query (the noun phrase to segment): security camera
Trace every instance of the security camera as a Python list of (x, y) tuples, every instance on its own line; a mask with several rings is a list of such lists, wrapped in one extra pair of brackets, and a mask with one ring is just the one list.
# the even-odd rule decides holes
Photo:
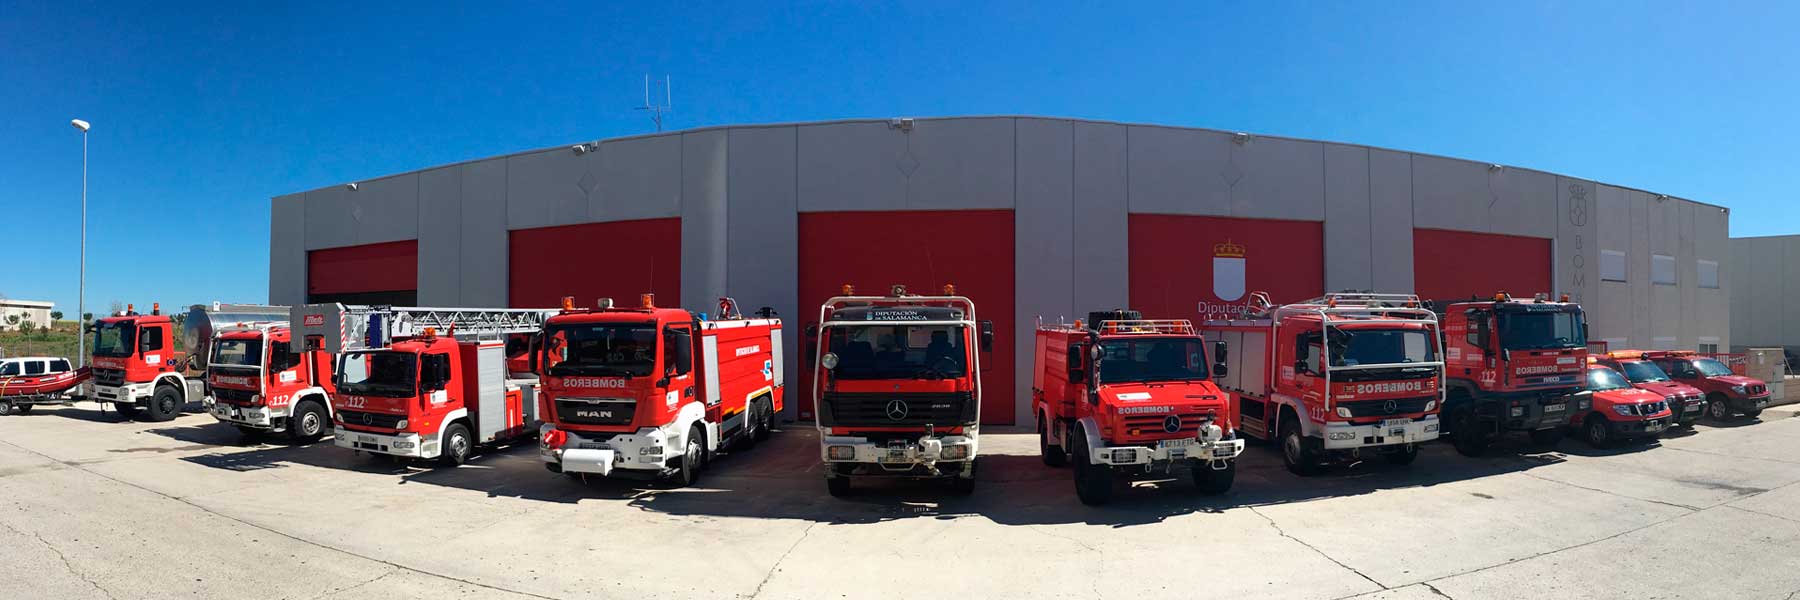
[(359, 189), (359, 184), (354, 182), (353, 182), (345, 184), (345, 188), (350, 191), (355, 191)]
[(910, 118), (896, 118), (889, 121), (889, 127), (892, 129), (897, 129), (905, 132), (909, 132), (913, 129), (914, 119)]
[(1242, 145), (1250, 141), (1251, 136), (1249, 134), (1241, 132), (1233, 133), (1232, 139), (1235, 144)]
[(578, 155), (582, 155), (588, 152), (588, 148), (586, 144), (577, 144), (570, 147), (573, 152)]

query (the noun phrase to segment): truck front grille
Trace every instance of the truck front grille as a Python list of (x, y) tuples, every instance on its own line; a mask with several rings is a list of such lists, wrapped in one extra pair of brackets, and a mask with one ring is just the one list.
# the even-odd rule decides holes
[(1142, 438), (1152, 440), (1198, 437), (1200, 424), (1206, 416), (1198, 411), (1186, 413), (1146, 415), (1132, 415), (1123, 417), (1121, 421), (1125, 429), (1119, 436), (1118, 442), (1127, 442), (1135, 438)]
[(399, 415), (358, 411), (341, 410), (336, 413), (340, 422), (351, 425), (387, 429), (398, 429), (399, 422), (405, 419), (405, 415)]
[(92, 370), (95, 384), (100, 386), (117, 387), (124, 385), (125, 379), (125, 374), (124, 370), (104, 368), (96, 368)]
[(818, 416), (820, 425), (828, 427), (881, 427), (960, 426), (975, 424), (977, 407), (971, 393), (964, 392), (904, 392), (882, 393), (850, 392), (827, 392), (820, 403)]
[(219, 402), (236, 405), (249, 405), (252, 401), (252, 396), (256, 395), (255, 391), (214, 387), (212, 389), (215, 400)]
[(1435, 396), (1400, 399), (1350, 401), (1336, 402), (1337, 406), (1349, 409), (1352, 418), (1381, 417), (1419, 413), (1424, 411), (1426, 406), (1430, 401), (1435, 400)]
[(636, 400), (627, 398), (582, 398), (573, 397), (556, 399), (556, 416), (560, 422), (572, 424), (618, 426), (631, 424), (635, 413)]

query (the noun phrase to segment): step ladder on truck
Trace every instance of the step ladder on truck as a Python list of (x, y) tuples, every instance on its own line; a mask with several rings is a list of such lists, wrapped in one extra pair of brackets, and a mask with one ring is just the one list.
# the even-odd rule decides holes
[(552, 310), (367, 306), (331, 303), (296, 306), (290, 320), (307, 350), (320, 350), (338, 356), (331, 405), (335, 418), (334, 445), (357, 451), (409, 459), (436, 459), (450, 466), (466, 462), (480, 446), (532, 438), (538, 428), (538, 379), (519, 367)]

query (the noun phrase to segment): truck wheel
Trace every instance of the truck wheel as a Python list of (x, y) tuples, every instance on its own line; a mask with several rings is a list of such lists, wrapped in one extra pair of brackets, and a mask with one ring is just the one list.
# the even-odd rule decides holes
[(1561, 438), (1565, 436), (1565, 430), (1561, 427), (1555, 427), (1555, 428), (1543, 430), (1535, 430), (1530, 433), (1530, 438), (1533, 444), (1540, 446), (1554, 446)]
[(755, 447), (759, 441), (765, 437), (761, 430), (763, 419), (759, 400), (753, 400), (746, 406), (744, 428), (740, 434), (738, 443), (741, 448), (746, 450)]
[(1216, 495), (1229, 491), (1235, 480), (1236, 460), (1228, 460), (1226, 464), (1226, 470), (1214, 470), (1209, 463), (1196, 460), (1191, 470), (1194, 483), (1203, 494)]
[(762, 421), (755, 434), (754, 439), (758, 441), (765, 441), (771, 438), (774, 424), (776, 419), (771, 399), (765, 399), (763, 406)]
[(18, 414), (29, 414), (35, 405), (27, 403), (15, 405), (15, 408)]
[(1097, 465), (1092, 463), (1084, 440), (1078, 440), (1074, 445), (1074, 460), (1073, 477), (1078, 498), (1084, 505), (1095, 506), (1104, 505), (1110, 501), (1114, 491), (1113, 473), (1110, 465)]
[(1282, 455), (1284, 465), (1293, 475), (1310, 476), (1319, 473), (1321, 469), (1320, 458), (1300, 429), (1294, 417), (1284, 419), (1280, 429), (1281, 433)]
[(952, 477), (952, 490), (957, 495), (966, 496), (970, 495), (974, 492), (975, 486), (976, 462), (972, 459), (967, 465), (963, 473), (956, 475)]
[(288, 427), (288, 433), (291, 439), (297, 442), (306, 443), (317, 441), (323, 434), (326, 427), (325, 411), (316, 401), (306, 400), (299, 403), (289, 418)]
[(0, 416), (5, 416), (14, 414), (15, 405), (10, 401), (0, 400)]
[(1484, 454), (1490, 442), (1485, 432), (1481, 428), (1471, 411), (1463, 411), (1457, 418), (1454, 435), (1453, 444), (1458, 452), (1468, 457), (1478, 457)]
[(1068, 457), (1063, 447), (1050, 444), (1048, 434), (1048, 425), (1040, 420), (1037, 426), (1040, 440), (1040, 454), (1045, 465), (1053, 467), (1060, 467), (1066, 465), (1068, 461)]
[(444, 466), (458, 466), (466, 463), (473, 449), (473, 439), (467, 427), (461, 423), (453, 423), (446, 430), (441, 443), (441, 453), (439, 459)]
[(1584, 425), (1584, 438), (1590, 446), (1598, 449), (1607, 447), (1611, 444), (1612, 438), (1609, 424), (1603, 417), (1595, 416), (1590, 416)]
[(694, 426), (688, 433), (684, 442), (685, 448), (675, 480), (682, 487), (694, 485), (699, 479), (704, 457), (702, 446), (704, 433), (700, 427)]
[(1732, 415), (1732, 412), (1726, 398), (1721, 394), (1716, 392), (1707, 396), (1707, 415), (1716, 422), (1723, 422), (1729, 420)]
[(163, 385), (156, 388), (152, 396), (147, 416), (147, 420), (154, 422), (164, 422), (172, 420), (180, 415), (186, 401), (174, 386)]
[(138, 412), (138, 408), (136, 404), (118, 403), (112, 403), (113, 410), (126, 420), (131, 420), (135, 418)]
[(1383, 456), (1386, 461), (1391, 464), (1404, 466), (1412, 464), (1419, 455), (1419, 447), (1416, 445), (1408, 445), (1399, 450), (1386, 453)]

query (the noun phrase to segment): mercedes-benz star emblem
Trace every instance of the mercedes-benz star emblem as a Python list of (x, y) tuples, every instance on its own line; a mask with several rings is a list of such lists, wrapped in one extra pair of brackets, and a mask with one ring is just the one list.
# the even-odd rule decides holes
[(900, 421), (906, 418), (909, 412), (909, 407), (905, 401), (896, 399), (891, 401), (886, 405), (885, 412), (886, 416), (891, 420), (896, 421)]
[(361, 417), (362, 423), (366, 425), (371, 425), (373, 420), (372, 415), (368, 413), (364, 413)]
[(1181, 428), (1181, 419), (1175, 415), (1170, 415), (1163, 420), (1163, 427), (1167, 433), (1177, 433)]
[(1393, 400), (1388, 400), (1384, 403), (1383, 407), (1387, 414), (1392, 414), (1396, 412), (1397, 408), (1397, 402)]

